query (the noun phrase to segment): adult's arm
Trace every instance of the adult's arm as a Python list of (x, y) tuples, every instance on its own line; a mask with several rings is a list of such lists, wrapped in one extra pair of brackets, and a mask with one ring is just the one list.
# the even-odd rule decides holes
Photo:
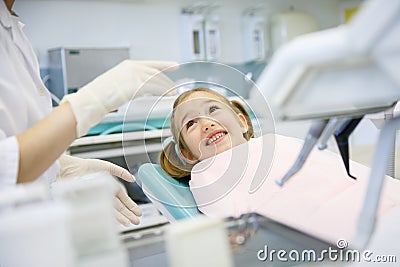
[(31, 182), (41, 175), (45, 170), (51, 166), (69, 146), (76, 138), (76, 119), (69, 103), (70, 102), (66, 102), (53, 109), (51, 113), (43, 119), (28, 129), (17, 136), (19, 147), (20, 155), (17, 183)]

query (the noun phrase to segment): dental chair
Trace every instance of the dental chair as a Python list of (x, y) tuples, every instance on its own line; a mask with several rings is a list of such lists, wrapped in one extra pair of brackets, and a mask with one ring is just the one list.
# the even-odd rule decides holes
[(178, 220), (193, 218), (200, 214), (197, 208), (197, 205), (187, 183), (178, 181), (170, 176), (157, 164), (145, 163), (138, 169), (138, 181), (141, 185), (143, 190), (146, 195), (161, 212), (170, 222), (174, 222)]
[[(238, 218), (229, 217), (224, 219), (226, 230), (231, 234), (245, 239), (239, 239), (237, 246), (242, 247), (233, 252), (233, 257), (235, 262), (235, 266), (265, 266), (266, 262), (257, 260), (255, 256), (265, 244), (272, 244), (283, 249), (303, 251), (312, 249), (321, 255), (332, 245), (326, 242), (278, 222), (254, 213), (247, 213)], [(189, 187), (185, 182), (181, 182), (171, 177), (158, 164), (146, 163), (139, 168), (137, 180), (141, 185), (144, 192), (153, 203), (171, 223), (186, 219), (194, 219), (202, 214), (198, 211), (197, 206)], [(279, 266), (292, 266), (303, 263), (294, 261), (291, 260), (287, 263), (277, 265)], [(267, 261), (273, 261), (269, 258)]]

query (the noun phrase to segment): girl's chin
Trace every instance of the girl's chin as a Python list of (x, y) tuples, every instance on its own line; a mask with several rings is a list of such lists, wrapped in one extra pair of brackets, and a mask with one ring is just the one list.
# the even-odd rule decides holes
[[(208, 149), (206, 150), (210, 153), (203, 153), (204, 157), (202, 156), (199, 157), (199, 161), (205, 160), (205, 159), (213, 157), (228, 150), (232, 149), (235, 145), (229, 142), (230, 143), (224, 143), (222, 142), (217, 145), (213, 146), (214, 149)], [(240, 145), (239, 143), (238, 145)], [(214, 151), (211, 151), (212, 150)]]
[(230, 145), (225, 145), (223, 146), (218, 146), (215, 151), (211, 152), (213, 153), (208, 153), (206, 157), (202, 159), (210, 158), (215, 156), (226, 151), (231, 149), (233, 147)]

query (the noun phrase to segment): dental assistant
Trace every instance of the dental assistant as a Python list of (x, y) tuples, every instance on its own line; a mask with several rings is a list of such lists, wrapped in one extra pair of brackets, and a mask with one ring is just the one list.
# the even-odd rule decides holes
[[(151, 76), (176, 63), (170, 62), (135, 61), (127, 60), (101, 75), (91, 82), (80, 89), (77, 93), (66, 96), (58, 107), (52, 108), (50, 94), (40, 78), (38, 61), (30, 43), (23, 32), (23, 25), (12, 9), (15, 0), (0, 0), (0, 190), (20, 183), (37, 182), (43, 182), (49, 185), (59, 176), (81, 175), (87, 173), (102, 171), (106, 171), (125, 180), (133, 182), (135, 178), (126, 170), (109, 162), (93, 159), (82, 159), (69, 156), (63, 154), (72, 142), (77, 138), (85, 134), (89, 129), (100, 121), (103, 116), (129, 101), (132, 97), (140, 95), (137, 88)], [(116, 194), (115, 203), (117, 218), (122, 224), (139, 223), (140, 209), (121, 188)], [(173, 83), (164, 75), (157, 75), (157, 79), (153, 79), (151, 90), (143, 93), (162, 94), (168, 88), (172, 88)]]

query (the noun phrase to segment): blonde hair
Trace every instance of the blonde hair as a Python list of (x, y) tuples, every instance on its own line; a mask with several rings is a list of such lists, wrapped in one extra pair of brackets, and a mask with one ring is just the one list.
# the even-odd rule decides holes
[(243, 134), (244, 138), (248, 140), (254, 136), (254, 131), (249, 114), (243, 105), (239, 102), (235, 100), (230, 101), (226, 98), (213, 90), (206, 88), (197, 88), (183, 93), (174, 101), (171, 119), (171, 129), (173, 140), (166, 145), (161, 152), (159, 158), (159, 162), (162, 168), (171, 176), (178, 179), (189, 176), (194, 165), (184, 161), (180, 155), (178, 155), (179, 149), (185, 151), (190, 151), (182, 136), (179, 132), (179, 130), (174, 121), (176, 108), (188, 97), (195, 92), (205, 92), (213, 95), (223, 103), (230, 107), (235, 112), (244, 116), (246, 120), (248, 128), (247, 132)]

